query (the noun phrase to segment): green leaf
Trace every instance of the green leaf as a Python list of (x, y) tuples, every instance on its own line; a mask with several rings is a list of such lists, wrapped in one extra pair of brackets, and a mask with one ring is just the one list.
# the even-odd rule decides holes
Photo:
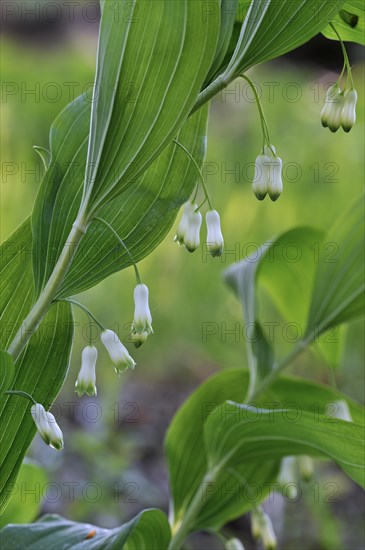
[[(98, 51), (95, 94), (92, 108), (89, 146), (85, 182), (85, 191), (93, 211), (134, 183), (137, 177), (141, 176), (152, 162), (173, 139), (188, 116), (214, 59), (220, 26), (220, 1), (214, 0), (209, 11), (203, 0), (167, 2), (163, 0), (134, 0), (133, 5), (128, 1), (104, 0)], [(122, 12), (128, 8), (128, 17)]]
[(362, 201), (358, 200), (336, 223), (334, 227), (328, 232), (328, 238), (338, 252), (336, 256), (328, 256), (328, 250), (321, 249), (309, 314), (306, 333), (310, 335), (314, 331), (317, 335), (335, 326), (364, 315), (364, 291), (365, 287), (364, 276), (364, 250), (363, 243), (364, 227), (363, 208)]
[(10, 523), (17, 524), (30, 522), (35, 520), (39, 513), (42, 503), (40, 496), (48, 481), (46, 473), (39, 465), (26, 459), (21, 466), (12, 495), (5, 511), (1, 514), (0, 523), (1, 527)]
[(227, 283), (238, 296), (242, 304), (244, 317), (247, 328), (247, 339), (246, 346), (251, 377), (250, 394), (254, 391), (258, 382), (269, 373), (274, 362), (274, 353), (265, 336), (258, 314), (258, 291), (261, 286), (267, 291), (276, 306), (291, 322), (295, 321), (304, 327), (307, 317), (316, 266), (315, 258), (312, 249), (314, 244), (322, 241), (323, 235), (319, 230), (307, 227), (300, 227), (289, 230), (270, 242), (262, 243), (259, 259), (256, 252), (242, 261), (233, 265), (225, 271), (225, 279)]
[(263, 2), (259, 0), (254, 0), (243, 25), (240, 39), (228, 70), (234, 69), (235, 77), (255, 65), (280, 56), (298, 47), (308, 41), (324, 28), (336, 15), (344, 2), (344, 0), (335, 0), (331, 2), (319, 2), (315, 0), (298, 0), (294, 2), (290, 0), (281, 0), (280, 3), (274, 0)]
[(216, 54), (207, 78), (205, 83), (207, 84), (212, 81), (218, 71), (219, 73), (230, 45), (234, 26), (236, 20), (237, 12), (241, 12), (241, 6), (239, 0), (221, 0), (221, 25)]
[(0, 534), (3, 546), (9, 550), (21, 550), (25, 547), (30, 550), (51, 549), (93, 550), (91, 549), (116, 550), (160, 550), (167, 548), (170, 538), (170, 528), (166, 516), (162, 511), (155, 509), (150, 509), (144, 511), (127, 523), (115, 529), (104, 529), (93, 525), (73, 522), (57, 515), (46, 515), (36, 523), (25, 525), (9, 525), (1, 530)]
[[(332, 22), (335, 26), (342, 40), (345, 41), (355, 42), (360, 44), (365, 45), (365, 6), (363, 0), (348, 0), (343, 5), (339, 13)], [(328, 39), (338, 40), (338, 37), (331, 26), (327, 26), (322, 32)]]
[[(35, 273), (43, 273), (43, 280), (39, 280), (38, 292), (49, 276), (62, 249), (76, 217), (83, 187), (83, 173), (79, 168), (85, 163), (89, 122), (89, 106), (85, 97), (80, 97), (71, 104), (58, 116), (51, 129), (52, 164), (42, 183), (33, 215), (35, 226), (36, 250), (34, 268)], [(198, 178), (194, 165), (178, 145), (171, 144), (153, 163), (135, 185), (101, 208), (98, 214), (112, 225), (123, 240), (137, 262), (151, 252), (163, 239), (171, 227), (181, 204), (187, 200)], [(60, 290), (60, 295), (67, 296), (80, 292), (96, 284), (112, 273), (129, 266), (131, 262), (124, 249), (100, 222), (93, 222), (90, 226), (77, 252), (72, 266)], [(198, 164), (202, 165), (206, 149), (206, 129), (208, 110), (205, 106), (187, 120), (176, 137), (193, 155)], [(70, 172), (70, 164), (76, 168)]]
[(14, 366), (14, 362), (12, 356), (5, 351), (0, 350), (0, 370), (1, 374), (0, 385), (0, 393), (2, 400), (4, 397), (4, 392), (10, 388), (13, 380), (15, 367)]
[[(34, 399), (49, 407), (59, 392), (67, 372), (73, 333), (72, 317), (69, 304), (59, 303), (50, 310), (43, 320), (36, 334), (31, 337), (27, 346), (15, 363), (15, 370), (12, 382), (7, 389), (24, 391), (32, 395)], [(0, 272), (1, 276), (0, 315), (2, 328), (1, 345), (6, 348), (32, 305), (34, 293), (31, 260), (32, 241), (30, 224), (28, 220), (1, 246), (1, 257)], [(36, 428), (30, 413), (30, 402), (22, 396), (8, 395), (0, 401), (0, 420), (2, 428), (0, 443), (0, 511), (4, 508), (9, 498), (25, 453), (36, 432)]]
[(8, 240), (1, 245), (0, 254), (0, 323), (1, 329), (0, 336), (1, 348), (6, 349), (19, 328), (23, 320), (28, 312), (33, 301), (33, 279), (31, 266), (32, 250), (32, 237), (29, 219), (20, 226)]
[[(227, 462), (226, 467), (219, 468), (219, 476), (212, 478), (211, 474), (216, 465), (214, 459), (214, 447), (211, 455), (210, 450), (213, 444), (210, 440), (214, 431), (228, 435), (231, 429), (230, 420), (234, 424), (240, 421), (236, 405), (221, 405), (228, 400), (243, 401), (248, 385), (248, 371), (244, 369), (229, 369), (210, 378), (192, 394), (176, 414), (168, 430), (165, 442), (166, 451), (168, 460), (172, 501), (173, 523), (177, 526), (183, 519), (195, 495), (200, 496), (201, 506), (189, 529), (211, 528), (218, 529), (227, 522), (236, 518), (252, 508), (257, 502), (265, 499), (271, 483), (277, 478), (280, 456), (295, 454), (292, 449), (284, 448), (276, 455), (251, 455), (249, 459)], [(275, 411), (279, 409), (290, 409), (285, 420), (303, 416), (312, 420), (311, 427), (319, 425), (325, 430), (328, 424), (336, 426), (344, 423), (340, 421), (331, 424), (332, 418), (324, 416), (327, 405), (341, 399), (346, 399), (355, 423), (364, 424), (364, 412), (362, 408), (339, 392), (318, 384), (299, 378), (280, 377), (251, 407), (271, 408)], [(351, 450), (341, 450), (339, 442), (336, 457), (345, 462), (345, 453), (351, 453)], [(259, 423), (255, 421), (254, 411), (250, 424), (254, 432)], [(232, 450), (240, 439), (237, 435), (237, 441), (229, 442)], [(215, 427), (210, 426), (208, 435), (204, 433), (210, 421)], [(358, 454), (359, 443), (355, 443), (355, 448)], [(222, 422), (226, 428), (219, 428)], [(306, 449), (310, 454), (316, 451)], [(298, 422), (292, 422), (294, 426), (298, 426)], [(255, 489), (254, 494), (250, 494), (250, 490)], [(246, 441), (247, 449), (250, 442)]]
[(49, 150), (39, 146), (33, 146), (33, 148), (38, 154), (42, 160), (45, 170), (47, 170), (50, 164), (51, 160), (51, 153)]
[(336, 419), (332, 422), (327, 422), (325, 417), (319, 416), (317, 420), (309, 413), (302, 411), (297, 417), (297, 409), (290, 408), (275, 410), (254, 407), (240, 404), (230, 401), (220, 406), (219, 410), (207, 420), (205, 431), (205, 441), (209, 458), (208, 471), (219, 471), (238, 466), (244, 462), (250, 463), (260, 461), (280, 459), (285, 456), (297, 455), (324, 456), (336, 461), (341, 468), (361, 486), (365, 487), (364, 473), (365, 469), (362, 441), (364, 426)]

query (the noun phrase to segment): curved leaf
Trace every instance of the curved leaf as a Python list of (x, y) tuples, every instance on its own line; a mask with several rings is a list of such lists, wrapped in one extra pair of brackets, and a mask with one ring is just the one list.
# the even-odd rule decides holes
[[(169, 428), (165, 442), (166, 451), (168, 460), (172, 500), (171, 505), (174, 525), (179, 525), (196, 494), (201, 495), (201, 506), (190, 529), (211, 528), (217, 529), (251, 509), (257, 502), (265, 499), (271, 483), (275, 480), (278, 472), (278, 457), (269, 454), (256, 457), (255, 461), (240, 460), (228, 463), (220, 469), (218, 478), (213, 476), (216, 465), (210, 455), (210, 442), (204, 434), (207, 424), (211, 422), (220, 433), (229, 433), (230, 426), (226, 426), (227, 430), (218, 426), (231, 418), (233, 424), (240, 419), (235, 405), (221, 405), (229, 399), (242, 402), (248, 386), (248, 371), (244, 369), (229, 369), (210, 378), (192, 394), (176, 414)], [(364, 411), (361, 407), (340, 393), (322, 385), (299, 378), (280, 377), (260, 399), (250, 405), (254, 407), (269, 407), (275, 411), (281, 408), (290, 410), (285, 420), (295, 418), (303, 414), (311, 418), (316, 425), (322, 423), (324, 430), (331, 419), (325, 417), (327, 405), (341, 399), (346, 399), (355, 423), (364, 425)], [(254, 427), (259, 425), (256, 421), (251, 421), (250, 425)], [(285, 450), (280, 451), (289, 455), (294, 454)], [(253, 412), (249, 420), (256, 420)], [(355, 449), (359, 447), (361, 443), (355, 443)], [(234, 446), (230, 440), (232, 450)]]
[(364, 229), (363, 202), (359, 200), (348, 210), (328, 233), (331, 240), (336, 245), (339, 257), (328, 260), (328, 251), (322, 250), (320, 256), (313, 292), (306, 333), (311, 334), (314, 330), (317, 335), (334, 326), (356, 318), (364, 314), (364, 292), (365, 288), (364, 269), (365, 263), (363, 241)]
[[(83, 187), (83, 175), (82, 168), (86, 154), (90, 110), (86, 97), (79, 97), (57, 117), (51, 129), (52, 164), (42, 183), (33, 215), (43, 232), (36, 231), (35, 272), (44, 270), (44, 279), (38, 287), (38, 292), (50, 274), (63, 247), (76, 217)], [(178, 145), (171, 144), (152, 164), (142, 177), (129, 189), (101, 208), (98, 215), (110, 223), (124, 241), (136, 261), (140, 260), (154, 249), (169, 231), (181, 204), (187, 200), (197, 180), (196, 167)], [(100, 223), (92, 222), (77, 252), (72, 266), (58, 294), (64, 296), (79, 292), (96, 284), (109, 275), (130, 265), (130, 258), (112, 234)], [(206, 149), (206, 129), (208, 108), (204, 107), (187, 120), (176, 137), (193, 155), (198, 164), (202, 165)]]
[(2, 400), (4, 397), (4, 392), (11, 387), (14, 375), (15, 368), (14, 363), (12, 356), (5, 351), (0, 350), (0, 372), (1, 376), (0, 383), (0, 395)]
[[(167, 2), (163, 0), (133, 0), (133, 11), (129, 1), (104, 0), (98, 52), (95, 93), (92, 108), (89, 147), (86, 166), (85, 191), (90, 200), (93, 211), (131, 185), (172, 140), (189, 114), (214, 59), (220, 26), (220, 1), (214, 0), (208, 11), (204, 0)], [(117, 17), (115, 11), (128, 6), (130, 17)]]
[(127, 523), (115, 529), (104, 529), (93, 525), (73, 522), (57, 515), (46, 515), (35, 523), (23, 525), (9, 525), (3, 528), (0, 532), (2, 543), (8, 550), (21, 550), (25, 547), (30, 550), (51, 549), (57, 550), (61, 548), (65, 550), (69, 549), (76, 550), (91, 549), (116, 550), (160, 550), (167, 548), (170, 538), (170, 528), (166, 516), (162, 511), (154, 509), (144, 511)]
[[(67, 372), (72, 341), (73, 323), (69, 304), (59, 303), (52, 308), (43, 320), (36, 334), (33, 335), (24, 351), (15, 363), (13, 378), (7, 389), (24, 391), (32, 395), (36, 400), (49, 407), (59, 392)], [(0, 296), (2, 332), (2, 346), (7, 347), (33, 303), (33, 282), (31, 260), (31, 228), (28, 220), (1, 246), (1, 263), (0, 267), (2, 291)], [(30, 404), (27, 399), (14, 395), (6, 395), (0, 402), (1, 440), (0, 449), (0, 510), (2, 510), (10, 496), (18, 472), (27, 449), (36, 431), (35, 425), (29, 411)]]
[[(335, 26), (342, 40), (345, 41), (355, 42), (360, 44), (365, 45), (365, 6), (363, 0), (347, 0), (342, 7), (342, 8), (337, 16), (332, 22)], [(322, 32), (326, 38), (338, 40), (338, 37), (331, 26), (327, 26)]]

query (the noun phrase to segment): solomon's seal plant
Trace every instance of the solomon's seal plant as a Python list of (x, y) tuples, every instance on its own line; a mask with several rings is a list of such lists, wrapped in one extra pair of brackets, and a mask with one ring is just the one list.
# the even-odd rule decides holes
[[(361, 24), (364, 10), (361, 1), (255, 0), (103, 0), (93, 102), (81, 95), (61, 112), (51, 127), (49, 149), (38, 148), (46, 168), (31, 215), (3, 245), (1, 258), (2, 290), (0, 297), (1, 332), (1, 419), (5, 420), (1, 456), (1, 510), (8, 504), (23, 458), (37, 430), (46, 444), (60, 451), (64, 439), (50, 408), (60, 390), (67, 374), (74, 335), (72, 309), (79, 306), (100, 329), (100, 338), (118, 375), (137, 365), (118, 334), (100, 322), (87, 307), (72, 298), (116, 272), (133, 266), (136, 277), (131, 342), (140, 347), (153, 332), (148, 289), (141, 279), (137, 264), (155, 249), (173, 225), (182, 206), (182, 215), (174, 239), (191, 253), (199, 247), (203, 213), (206, 220), (206, 244), (213, 258), (222, 256), (224, 244), (218, 208), (214, 208), (201, 170), (205, 158), (209, 101), (236, 79), (244, 77), (254, 92), (261, 122), (262, 147), (256, 160), (253, 190), (258, 199), (277, 200), (283, 191), (281, 158), (276, 153), (257, 90), (247, 72), (258, 64), (276, 58), (304, 44), (319, 33), (340, 42), (345, 62), (339, 80), (328, 89), (321, 122), (334, 133), (341, 125), (347, 133), (355, 123), (356, 94), (349, 60), (343, 40), (361, 41), (354, 16)], [(180, 550), (191, 532), (206, 530), (216, 533), (230, 550), (244, 547), (241, 541), (221, 533), (227, 523), (250, 511), (253, 535), (269, 550), (277, 547), (273, 524), (261, 506), (272, 483), (284, 483), (296, 477), (295, 468), (308, 479), (313, 473), (312, 456), (333, 459), (358, 485), (364, 485), (363, 410), (358, 404), (332, 388), (303, 379), (282, 377), (283, 370), (324, 332), (363, 314), (362, 239), (362, 212), (358, 202), (350, 207), (327, 234), (347, 253), (335, 264), (319, 261), (294, 272), (290, 263), (283, 269), (271, 260), (271, 251), (284, 249), (291, 242), (298, 242), (306, 251), (309, 242), (324, 242), (325, 235), (312, 227), (296, 227), (265, 243), (258, 261), (249, 257), (225, 270), (225, 281), (242, 304), (244, 318), (250, 331), (244, 368), (226, 369), (202, 384), (182, 406), (170, 424), (165, 441), (170, 483), (170, 516), (157, 509), (147, 509), (117, 529), (107, 530), (49, 515), (33, 524), (7, 525), (2, 532), (3, 548), (79, 548)], [(258, 304), (258, 292), (264, 279), (267, 289), (293, 321), (300, 301), (305, 300), (305, 333), (282, 358), (267, 337)], [(98, 350), (91, 341), (82, 353), (80, 373), (73, 375), (77, 394), (96, 395), (96, 368), (100, 395), (104, 370), (97, 367)], [(286, 422), (293, 396), (298, 396), (302, 413), (296, 424)], [(263, 488), (255, 499), (235, 498), (253, 482)], [(133, 82), (138, 94), (135, 102), (129, 102), (125, 82)], [(329, 403), (336, 405), (336, 422), (324, 423)], [(131, 17), (117, 18), (118, 8), (132, 8)], [(313, 284), (307, 294), (301, 290), (309, 272)], [(314, 400), (318, 405), (316, 424), (309, 406)], [(231, 497), (223, 500), (217, 487), (225, 486)], [(46, 326), (52, 326), (52, 338), (42, 338)], [(207, 402), (213, 406), (203, 415)], [(285, 296), (290, 287), (292, 300)]]

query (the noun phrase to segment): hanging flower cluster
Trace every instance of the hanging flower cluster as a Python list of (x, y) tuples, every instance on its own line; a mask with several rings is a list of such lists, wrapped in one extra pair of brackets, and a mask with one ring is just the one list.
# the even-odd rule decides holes
[(322, 110), (321, 117), (322, 127), (329, 128), (331, 132), (335, 132), (342, 126), (343, 130), (348, 133), (352, 128), (356, 121), (356, 115), (357, 93), (354, 88), (342, 91), (338, 83), (334, 83), (328, 90), (326, 95), (325, 104)]

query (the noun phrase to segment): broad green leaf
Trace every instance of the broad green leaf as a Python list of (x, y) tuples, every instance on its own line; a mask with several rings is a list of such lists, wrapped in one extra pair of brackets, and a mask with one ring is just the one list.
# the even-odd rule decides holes
[[(132, 4), (126, 0), (106, 0), (103, 4), (97, 63), (95, 92), (92, 108), (89, 145), (85, 181), (85, 192), (93, 211), (134, 183), (137, 177), (142, 175), (151, 163), (173, 139), (188, 116), (215, 57), (220, 25), (220, 1), (214, 0), (209, 10), (204, 0), (167, 2), (163, 0), (134, 0)], [(123, 9), (128, 11), (128, 17), (123, 13)]]
[(319, 262), (315, 280), (307, 327), (307, 334), (319, 334), (337, 325), (351, 320), (363, 315), (364, 311), (364, 292), (365, 288), (364, 275), (364, 250), (363, 243), (364, 227), (363, 204), (359, 199), (337, 222), (333, 228), (328, 232), (328, 236), (335, 245), (338, 251), (338, 257), (328, 259), (328, 251), (322, 250), (319, 257)]
[[(229, 369), (210, 378), (191, 395), (174, 417), (167, 434), (165, 444), (168, 459), (172, 502), (173, 521), (177, 526), (183, 518), (195, 494), (201, 494), (202, 505), (191, 529), (204, 528), (218, 528), (250, 509), (257, 501), (264, 500), (270, 485), (276, 477), (278, 470), (278, 461), (269, 455), (261, 458), (257, 457), (256, 462), (241, 461), (221, 469), (219, 477), (210, 481), (206, 476), (211, 472), (209, 452), (204, 440), (205, 425), (212, 420), (218, 424), (231, 416), (237, 420), (236, 408), (232, 410), (232, 405), (223, 406), (223, 410), (218, 408), (228, 399), (242, 402), (248, 387), (248, 371), (244, 369)], [(364, 409), (340, 393), (329, 388), (300, 378), (281, 377), (251, 406), (270, 408), (274, 410), (283, 409), (290, 409), (287, 419), (296, 418), (302, 414), (310, 416), (317, 425), (324, 419), (324, 425), (333, 419), (324, 416), (328, 404), (344, 398), (347, 402), (355, 423), (364, 425)], [(256, 486), (256, 501), (252, 491)], [(293, 454), (286, 449), (286, 454)], [(255, 422), (250, 423), (255, 426)]]
[(1, 328), (0, 335), (1, 348), (6, 349), (17, 331), (28, 312), (32, 303), (34, 294), (33, 289), (33, 279), (31, 266), (32, 250), (32, 235), (29, 220), (27, 220), (1, 245), (0, 254), (0, 324)]
[(7, 550), (21, 550), (25, 548), (32, 550), (51, 549), (90, 550), (94, 549), (113, 550), (159, 550), (167, 548), (170, 538), (170, 528), (166, 516), (162, 511), (155, 509), (149, 509), (144, 511), (127, 523), (115, 529), (104, 529), (93, 525), (73, 522), (58, 515), (46, 515), (37, 522), (27, 525), (9, 525), (3, 528), (0, 532), (2, 544)]
[(206, 424), (204, 436), (209, 459), (208, 466), (209, 471), (219, 471), (238, 466), (245, 462), (249, 464), (253, 462), (280, 459), (285, 456), (298, 455), (323, 456), (333, 460), (351, 477), (361, 486), (365, 486), (364, 474), (365, 470), (363, 447), (364, 426), (336, 419), (329, 423), (321, 414), (316, 420), (311, 413), (302, 411), (298, 418), (296, 409), (287, 408), (274, 410), (254, 407), (240, 404), (231, 401), (221, 405), (216, 413), (209, 418)]
[[(66, 303), (57, 303), (46, 315), (36, 333), (31, 337), (25, 350), (15, 363), (15, 373), (11, 390), (20, 390), (29, 393), (36, 401), (42, 403), (47, 409), (51, 405), (61, 388), (68, 369), (73, 333), (73, 324), (70, 305)], [(1, 429), (0, 448), (0, 510), (3, 509), (11, 493), (13, 485), (25, 454), (36, 432), (36, 428), (30, 412), (30, 402), (23, 397), (15, 395), (7, 395), (6, 399), (1, 399), (0, 412)]]
[[(281, 313), (292, 322), (298, 323), (304, 327), (307, 317), (310, 300), (310, 294), (317, 264), (312, 248), (315, 243), (321, 242), (323, 235), (320, 231), (307, 227), (301, 227), (287, 231), (277, 238), (265, 243), (261, 246), (259, 259), (256, 252), (242, 261), (229, 267), (225, 273), (226, 282), (238, 296), (242, 304), (244, 317), (248, 334), (246, 345), (249, 366), (252, 374), (250, 389), (252, 394), (258, 382), (270, 371), (273, 364), (274, 355), (262, 329), (258, 313), (258, 291), (261, 286), (269, 293), (272, 300)], [(265, 359), (268, 363), (264, 364)]]
[(241, 6), (239, 0), (221, 0), (221, 25), (216, 54), (208, 75), (206, 81), (208, 84), (218, 72), (219, 73), (223, 62), (225, 58), (230, 45), (234, 26), (237, 15), (240, 11)]
[[(38, 233), (34, 268), (36, 272), (44, 271), (44, 281), (40, 281), (39, 291), (49, 276), (62, 249), (76, 217), (83, 186), (83, 172), (79, 167), (85, 162), (90, 111), (87, 98), (81, 97), (67, 107), (57, 118), (52, 126), (50, 135), (52, 156), (52, 163), (43, 181), (33, 216), (43, 231)], [(198, 178), (194, 165), (178, 145), (171, 144), (152, 164), (142, 177), (129, 189), (101, 208), (98, 215), (110, 223), (124, 241), (136, 261), (140, 260), (154, 249), (169, 231), (181, 204), (187, 200)], [(74, 294), (92, 286), (111, 274), (130, 265), (130, 259), (123, 248), (106, 228), (98, 222), (93, 222), (89, 227), (60, 292), (63, 296)], [(206, 149), (207, 106), (188, 119), (176, 137), (193, 155), (198, 164), (202, 165)], [(75, 166), (74, 170), (70, 170), (70, 165)]]
[[(45, 406), (50, 406), (59, 392), (67, 372), (73, 332), (70, 304), (60, 303), (52, 307), (43, 320), (36, 334), (32, 336), (27, 346), (15, 363), (14, 376), (7, 389), (26, 391)], [(30, 222), (26, 221), (1, 247), (1, 259), (0, 272), (1, 276), (0, 315), (2, 329), (1, 336), (1, 346), (6, 349), (28, 312), (33, 302), (33, 281), (31, 260), (32, 240)], [(0, 472), (1, 484), (0, 509), (3, 509), (9, 497), (23, 458), (36, 430), (30, 411), (30, 402), (25, 398), (14, 395), (6, 395), (0, 402), (1, 441), (0, 446)]]
[(14, 366), (14, 362), (12, 356), (5, 351), (0, 350), (0, 372), (1, 376), (0, 381), (0, 395), (2, 400), (4, 397), (4, 392), (10, 388), (13, 380), (15, 367)]
[(39, 514), (42, 503), (42, 492), (48, 481), (45, 471), (37, 464), (31, 461), (25, 460), (21, 467), (9, 502), (6, 509), (2, 514), (0, 518), (0, 526), (2, 527), (10, 523), (15, 524), (25, 523), (34, 521)]
[(227, 71), (236, 77), (251, 67), (255, 65), (282, 55), (298, 47), (320, 32), (336, 15), (344, 2), (344, 0), (335, 0), (331, 2), (319, 2), (315, 0), (298, 0), (294, 2), (290, 0), (283, 0), (279, 2), (275, 0), (267, 1), (254, 0), (244, 22), (238, 43)]
[[(363, 0), (347, 0), (343, 5), (339, 13), (332, 22), (339, 34), (342, 40), (345, 41), (355, 42), (360, 44), (365, 45), (365, 5)], [(338, 40), (338, 37), (331, 26), (327, 26), (322, 32), (327, 38), (331, 39)]]

